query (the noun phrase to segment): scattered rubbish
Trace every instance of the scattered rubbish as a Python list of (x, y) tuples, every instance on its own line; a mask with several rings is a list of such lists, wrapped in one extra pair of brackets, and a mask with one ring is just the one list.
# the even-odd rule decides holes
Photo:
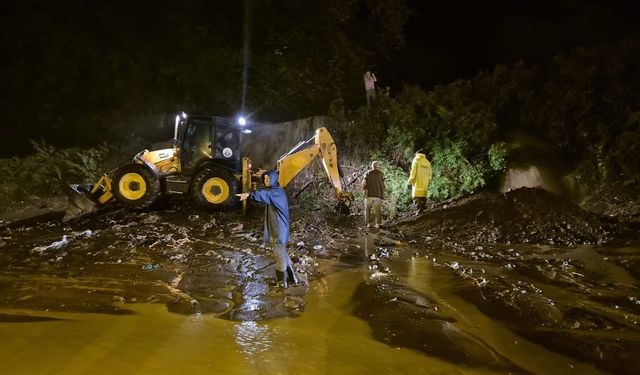
[(122, 229), (130, 227), (136, 224), (137, 223), (131, 222), (127, 224), (118, 224), (114, 225), (111, 227), (113, 231), (117, 232), (122, 230)]
[(183, 259), (184, 258), (184, 254), (177, 254), (170, 256), (170, 258), (169, 259), (174, 261), (178, 261)]
[(90, 230), (88, 229), (82, 232), (73, 232), (73, 237), (77, 238), (81, 238), (86, 237), (86, 238), (91, 237), (95, 234)]
[(373, 279), (384, 277), (387, 277), (387, 274), (385, 273), (376, 271), (371, 274), (370, 278)]
[(202, 230), (206, 231), (207, 230), (215, 226), (216, 226), (216, 220), (217, 219), (213, 218), (208, 222), (207, 222), (203, 225)]
[(315, 245), (313, 248), (314, 250), (319, 251), (324, 249), (324, 246), (322, 245)]
[(151, 271), (159, 269), (159, 264), (144, 264), (141, 268), (146, 271)]
[(238, 233), (233, 235), (235, 236), (233, 237), (240, 238), (244, 238), (250, 241), (251, 242), (257, 242), (258, 240), (258, 238), (254, 237), (252, 234), (248, 233)]
[(149, 224), (154, 224), (158, 222), (160, 218), (158, 215), (152, 214), (150, 215), (149, 215), (143, 219), (143, 222)]
[(244, 224), (240, 223), (238, 223), (238, 224), (229, 230), (233, 233), (239, 232), (243, 230)]
[(48, 250), (59, 250), (64, 248), (68, 246), (71, 241), (69, 240), (67, 235), (63, 235), (62, 239), (59, 241), (54, 242), (47, 246), (42, 246), (33, 248), (31, 251), (41, 253)]

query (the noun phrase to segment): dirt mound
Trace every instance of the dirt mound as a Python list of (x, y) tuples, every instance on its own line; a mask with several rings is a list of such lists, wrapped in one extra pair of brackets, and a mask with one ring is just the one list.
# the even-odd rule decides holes
[(581, 244), (601, 244), (610, 239), (613, 233), (621, 231), (612, 221), (603, 216), (586, 211), (560, 196), (539, 188), (522, 188), (505, 193), (485, 192), (437, 206), (425, 214), (399, 221), (395, 225), (406, 235), (424, 238), (444, 238), (470, 245), (492, 243), (530, 243), (575, 246)]

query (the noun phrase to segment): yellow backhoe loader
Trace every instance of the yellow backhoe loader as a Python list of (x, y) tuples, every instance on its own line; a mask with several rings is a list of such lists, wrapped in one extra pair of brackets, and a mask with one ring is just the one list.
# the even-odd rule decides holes
[[(224, 117), (205, 115), (189, 115), (182, 113), (176, 116), (173, 147), (154, 151), (145, 150), (138, 153), (132, 160), (105, 174), (94, 184), (77, 184), (64, 187), (69, 203), (65, 220), (91, 213), (114, 201), (128, 208), (139, 210), (147, 208), (163, 195), (180, 194), (189, 196), (198, 206), (207, 209), (232, 209), (240, 206), (236, 193), (250, 191), (256, 188), (261, 171), (252, 172), (250, 158), (240, 156), (240, 133), (250, 133), (250, 130)], [(301, 142), (277, 161), (277, 168), (280, 174), (280, 185), (285, 188), (290, 181), (317, 158), (321, 159), (325, 171), (334, 189), (337, 201), (336, 208), (343, 212), (348, 211), (352, 198), (341, 175), (338, 163), (336, 146), (332, 137), (326, 128), (319, 128), (309, 140)], [(247, 208), (244, 201), (241, 209)]]

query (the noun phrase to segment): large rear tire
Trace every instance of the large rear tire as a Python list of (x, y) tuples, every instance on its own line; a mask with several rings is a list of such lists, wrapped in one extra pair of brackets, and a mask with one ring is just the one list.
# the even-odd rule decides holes
[(116, 172), (113, 181), (113, 187), (114, 195), (117, 201), (127, 207), (137, 209), (145, 209), (155, 202), (161, 196), (161, 191), (159, 178), (144, 165), (137, 163), (129, 163), (119, 168)]
[(238, 191), (239, 182), (232, 174), (223, 170), (212, 168), (205, 168), (196, 174), (192, 182), (191, 189), (191, 196), (195, 203), (201, 208), (215, 210), (222, 210), (234, 208), (238, 203), (238, 199), (235, 195)]

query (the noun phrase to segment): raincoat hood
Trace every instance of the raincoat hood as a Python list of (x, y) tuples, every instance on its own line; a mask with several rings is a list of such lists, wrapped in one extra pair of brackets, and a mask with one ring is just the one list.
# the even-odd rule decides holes
[(422, 153), (416, 153), (415, 158), (417, 160), (422, 159), (426, 159), (426, 155)]
[(270, 185), (269, 187), (279, 186), (278, 181), (279, 183), (279, 174), (278, 172), (274, 170), (271, 170), (265, 173), (269, 177), (270, 181)]

